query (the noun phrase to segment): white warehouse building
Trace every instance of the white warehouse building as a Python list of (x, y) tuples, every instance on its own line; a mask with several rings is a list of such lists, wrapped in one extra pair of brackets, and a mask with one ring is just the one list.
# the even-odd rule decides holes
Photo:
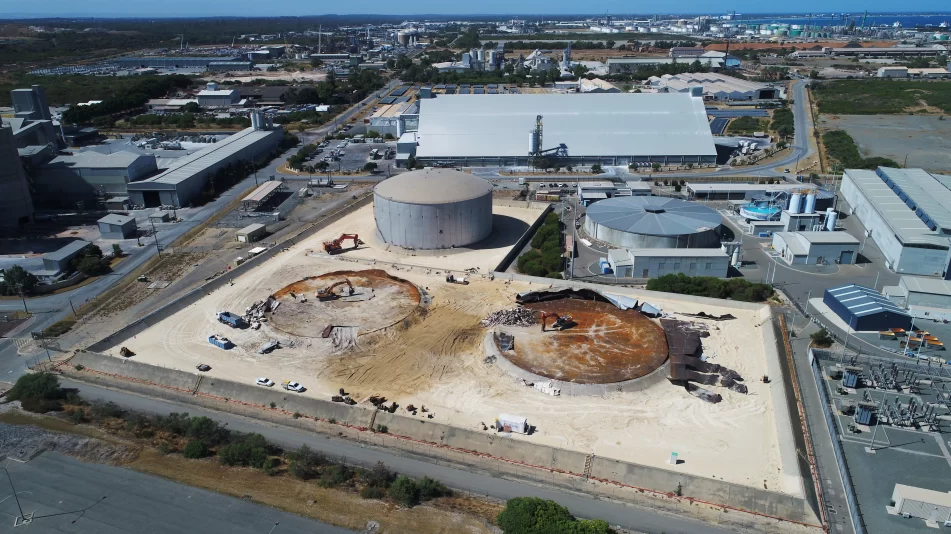
[(653, 278), (671, 274), (684, 274), (690, 276), (709, 276), (721, 278), (727, 277), (730, 263), (730, 256), (720, 248), (677, 249), (667, 248), (649, 248), (645, 249), (611, 249), (608, 253), (607, 260), (615, 275), (619, 277)]
[(702, 98), (688, 94), (593, 94), (436, 95), (432, 98), (420, 100), (417, 161), (428, 164), (451, 163), (466, 166), (500, 166), (529, 165), (533, 153), (558, 160), (561, 164), (586, 165), (670, 164), (674, 163), (715, 164), (717, 154)]
[(670, 92), (689, 93), (692, 88), (699, 86), (703, 88), (703, 99), (708, 100), (720, 101), (739, 100), (771, 100), (785, 97), (785, 92), (783, 88), (714, 73), (685, 73), (683, 74), (668, 74), (647, 78), (650, 86), (662, 92)]
[(854, 264), (857, 259), (859, 244), (859, 240), (846, 232), (824, 231), (796, 231), (794, 232), (777, 232), (773, 234), (772, 247), (780, 254), (784, 261), (790, 264)]
[(848, 169), (844, 172), (840, 191), (854, 215), (858, 217), (884, 255), (888, 267), (900, 274), (946, 277), (951, 256), (951, 176), (935, 175), (920, 169), (897, 169), (880, 167), (876, 171)]

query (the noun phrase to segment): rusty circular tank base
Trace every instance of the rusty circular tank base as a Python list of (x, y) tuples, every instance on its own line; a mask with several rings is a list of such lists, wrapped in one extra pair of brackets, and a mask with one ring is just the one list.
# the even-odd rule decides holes
[(615, 384), (648, 376), (666, 363), (668, 352), (666, 338), (661, 327), (637, 311), (620, 309), (608, 302), (570, 298), (524, 304), (526, 308), (533, 310), (539, 318), (543, 312), (554, 313), (560, 316), (570, 315), (575, 326), (556, 332), (550, 329), (552, 320), (548, 320), (548, 331), (542, 332), (541, 324), (530, 327), (501, 329), (515, 337), (514, 350), (501, 353), (503, 357), (514, 365), (530, 373), (562, 382), (577, 384)]
[[(274, 293), (274, 297), (281, 303), (277, 310), (267, 315), (268, 325), (276, 330), (299, 337), (320, 338), (325, 326), (356, 327), (360, 336), (383, 329), (398, 323), (412, 314), (420, 304), (421, 296), (419, 289), (410, 282), (390, 275), (380, 268), (359, 271), (337, 271), (306, 278), (288, 285)], [(321, 301), (317, 294), (335, 284), (339, 284), (331, 290), (333, 294)], [(349, 287), (354, 288), (351, 295)]]

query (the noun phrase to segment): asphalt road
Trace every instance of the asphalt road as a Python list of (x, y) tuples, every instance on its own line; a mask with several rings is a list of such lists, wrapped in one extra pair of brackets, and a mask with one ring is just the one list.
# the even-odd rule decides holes
[(86, 463), (48, 451), (27, 463), (8, 461), (1, 464), (8, 469), (24, 514), (35, 514), (31, 524), (13, 527), (19, 511), (10, 486), (4, 475), (0, 475), (0, 533), (86, 533), (105, 534), (137, 532), (161, 534), (202, 533), (267, 534), (273, 527), (273, 534), (290, 533), (345, 534), (354, 532), (243, 500), (180, 484), (161, 478), (114, 466)]
[(166, 414), (172, 412), (186, 412), (192, 415), (203, 415), (227, 424), (228, 428), (235, 431), (260, 433), (270, 441), (289, 449), (295, 449), (304, 444), (355, 465), (372, 466), (381, 461), (400, 473), (415, 477), (429, 476), (455, 489), (500, 499), (519, 497), (536, 497), (553, 500), (565, 506), (578, 517), (603, 519), (613, 525), (648, 534), (721, 534), (733, 531), (656, 511), (561, 490), (551, 486), (543, 487), (465, 470), (456, 466), (438, 464), (431, 458), (396, 454), (385, 449), (379, 449), (230, 414), (98, 387), (62, 378), (63, 387), (78, 388), (85, 399), (114, 402), (132, 410), (153, 414)]

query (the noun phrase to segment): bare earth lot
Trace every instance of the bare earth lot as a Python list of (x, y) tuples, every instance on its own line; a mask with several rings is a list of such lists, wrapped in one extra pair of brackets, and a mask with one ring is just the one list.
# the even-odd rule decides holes
[[(447, 284), (439, 268), (485, 266), (487, 271), (508, 247), (458, 252), (444, 256), (408, 256), (385, 250), (368, 232), (374, 224), (370, 207), (342, 219), (320, 234), (280, 254), (202, 300), (125, 342), (139, 361), (190, 371), (200, 362), (213, 366), (208, 375), (248, 383), (263, 375), (276, 381), (297, 380), (309, 389), (303, 395), (326, 399), (342, 388), (361, 403), (371, 395), (383, 395), (403, 405), (425, 405), (439, 422), (480, 431), (502, 413), (525, 415), (538, 431), (531, 436), (513, 435), (511, 439), (530, 441), (583, 452), (794, 494), (801, 494), (799, 473), (783, 473), (774, 408), (771, 388), (782, 388), (781, 381), (764, 384), (756, 380), (767, 373), (767, 358), (777, 358), (772, 346), (768, 347), (760, 327), (767, 311), (707, 305), (650, 293), (650, 301), (670, 313), (731, 313), (738, 319), (706, 324), (711, 336), (704, 339), (705, 353), (712, 361), (729, 367), (746, 376), (750, 394), (741, 395), (722, 388), (723, 401), (713, 406), (664, 381), (637, 392), (616, 392), (600, 397), (549, 397), (517, 383), (495, 365), (485, 363), (481, 344), (486, 331), (477, 323), (490, 312), (513, 306), (516, 293), (539, 288), (539, 284), (474, 277), (469, 286)], [(362, 334), (359, 325), (356, 346), (347, 352), (335, 351), (331, 339), (296, 336), (271, 328), (269, 321), (258, 330), (233, 330), (215, 321), (214, 311), (225, 310), (242, 313), (250, 304), (303, 279), (337, 271), (379, 269), (415, 285), (433, 301), (387, 329)], [(321, 242), (344, 231), (359, 231), (367, 245), (334, 257), (319, 252)], [(372, 313), (375, 300), (381, 315), (390, 315), (399, 302), (385, 298), (353, 302)], [(237, 346), (226, 351), (208, 344), (207, 337), (215, 332), (227, 335)], [(515, 219), (532, 220), (539, 211), (495, 207)], [(256, 352), (262, 342), (279, 338), (285, 346), (265, 356)], [(672, 450), (685, 461), (676, 467), (666, 464)], [(347, 302), (335, 301), (332, 306), (346, 306)], [(119, 346), (108, 351), (117, 356)]]
[(943, 121), (941, 116), (907, 115), (821, 115), (819, 126), (823, 129), (843, 129), (853, 137), (863, 157), (882, 156), (903, 163), (907, 154), (907, 166), (918, 167), (934, 172), (951, 172), (951, 121), (945, 116)]

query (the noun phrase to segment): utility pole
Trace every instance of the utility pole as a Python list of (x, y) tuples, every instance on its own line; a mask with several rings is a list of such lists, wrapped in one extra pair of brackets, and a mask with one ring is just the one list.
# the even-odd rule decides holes
[(161, 252), (158, 241), (157, 240), (157, 232), (155, 229), (154, 222), (155, 221), (150, 218), (150, 222), (152, 227), (153, 232), (153, 236), (158, 255), (161, 257)]
[(22, 284), (17, 284), (19, 294), (20, 294), (21, 298), (24, 308), (25, 313), (29, 314), (29, 312), (25, 298), (22, 288)]

